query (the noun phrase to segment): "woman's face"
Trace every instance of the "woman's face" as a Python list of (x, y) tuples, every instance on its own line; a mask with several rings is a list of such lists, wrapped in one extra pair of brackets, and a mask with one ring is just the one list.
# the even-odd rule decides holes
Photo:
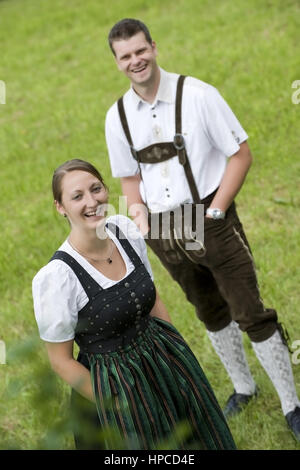
[(103, 209), (101, 211), (101, 205), (106, 204), (108, 200), (108, 191), (98, 178), (90, 173), (80, 170), (75, 170), (66, 173), (61, 181), (62, 197), (62, 202), (55, 201), (58, 212), (67, 216), (72, 228), (77, 230), (96, 229), (98, 224), (105, 216)]

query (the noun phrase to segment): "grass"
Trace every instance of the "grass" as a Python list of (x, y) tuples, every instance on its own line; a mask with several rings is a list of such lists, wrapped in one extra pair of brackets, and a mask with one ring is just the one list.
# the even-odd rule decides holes
[[(0, 339), (5, 341), (9, 354), (7, 365), (0, 365), (0, 449), (73, 448), (73, 441), (65, 419), (69, 396), (69, 389), (50, 373), (43, 345), (39, 340), (32, 307), (31, 282), (34, 275), (48, 260), (67, 235), (67, 226), (55, 213), (52, 204), (50, 186), (53, 169), (67, 159), (78, 157), (91, 161), (101, 170), (110, 188), (111, 203), (118, 207), (119, 182), (111, 177), (104, 136), (104, 120), (107, 109), (129, 87), (126, 78), (118, 73), (106, 41), (109, 28), (122, 17), (137, 17), (148, 24), (158, 45), (160, 65), (167, 70), (195, 76), (216, 86), (234, 110), (249, 135), (249, 143), (254, 156), (254, 163), (237, 201), (241, 216), (256, 259), (258, 278), (266, 306), (275, 306), (293, 341), (300, 338), (299, 305), (299, 154), (300, 150), (298, 126), (300, 106), (292, 103), (292, 81), (299, 79), (300, 61), (298, 47), (300, 9), (298, 0), (235, 0), (176, 0), (127, 0), (102, 1), (82, 0), (1, 0), (0, 5), (0, 41), (1, 45), (0, 78), (6, 85), (6, 105), (0, 105), (1, 210), (0, 257), (1, 272)], [(286, 427), (274, 389), (253, 354), (248, 337), (244, 337), (250, 365), (261, 392), (256, 402), (229, 424), (239, 449), (300, 449)], [(175, 325), (182, 333), (199, 359), (222, 406), (233, 390), (210, 344), (203, 327), (196, 318), (192, 307), (155, 257), (149, 253), (159, 291), (168, 307)], [(300, 366), (294, 365), (296, 386), (300, 394)]]

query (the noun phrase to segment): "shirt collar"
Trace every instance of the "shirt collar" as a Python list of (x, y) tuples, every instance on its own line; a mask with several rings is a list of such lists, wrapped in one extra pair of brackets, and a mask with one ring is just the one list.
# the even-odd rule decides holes
[[(159, 101), (165, 102), (171, 104), (175, 102), (175, 97), (171, 85), (171, 81), (170, 81), (168, 72), (164, 71), (163, 69), (159, 68), (160, 72), (160, 81), (158, 91), (153, 104)], [(138, 108), (142, 103), (149, 105), (149, 103), (145, 102), (134, 90), (132, 85), (130, 90), (131, 94), (131, 98), (134, 105)]]

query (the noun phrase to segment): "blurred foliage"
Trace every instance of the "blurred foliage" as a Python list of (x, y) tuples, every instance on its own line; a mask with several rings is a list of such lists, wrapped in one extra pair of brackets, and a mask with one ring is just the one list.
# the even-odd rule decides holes
[[(118, 429), (111, 427), (101, 427), (99, 422), (95, 424), (95, 412), (90, 412), (94, 406), (85, 400), (76, 403), (77, 411), (72, 411), (70, 400), (70, 388), (68, 392), (68, 401), (65, 397), (66, 388), (61, 381), (52, 371), (48, 362), (37, 360), (40, 353), (40, 340), (35, 334), (27, 338), (14, 347), (8, 350), (7, 359), (7, 366), (15, 369), (15, 377), (10, 379), (1, 400), (3, 404), (11, 402), (17, 402), (21, 399), (26, 399), (28, 413), (34, 413), (40, 428), (44, 430), (44, 434), (37, 439), (34, 450), (50, 450), (65, 449), (66, 445), (74, 448), (70, 443), (74, 432), (84, 438), (87, 446), (91, 448), (124, 450), (129, 448), (133, 450), (139, 448), (139, 443), (131, 441), (125, 442)], [(157, 443), (156, 450), (170, 450), (178, 448), (179, 443), (191, 440), (191, 429), (189, 423), (181, 422), (169, 437)], [(21, 450), (22, 447), (14, 435), (2, 426), (0, 421), (0, 450)], [(25, 363), (30, 366), (31, 374), (25, 379), (18, 374), (19, 367)], [(67, 409), (63, 409), (59, 406), (60, 402), (68, 405)], [(106, 403), (106, 407), (110, 408), (110, 403)]]

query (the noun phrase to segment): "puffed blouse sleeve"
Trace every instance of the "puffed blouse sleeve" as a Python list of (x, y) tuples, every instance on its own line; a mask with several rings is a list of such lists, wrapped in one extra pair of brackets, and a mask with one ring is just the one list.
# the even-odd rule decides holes
[(32, 282), (32, 290), (35, 316), (37, 323), (41, 339), (48, 342), (62, 342), (74, 339), (78, 316), (78, 305), (80, 302), (80, 292), (78, 289), (78, 284), (75, 276), (73, 272), (66, 264), (59, 260), (54, 260), (45, 266), (37, 273)]

